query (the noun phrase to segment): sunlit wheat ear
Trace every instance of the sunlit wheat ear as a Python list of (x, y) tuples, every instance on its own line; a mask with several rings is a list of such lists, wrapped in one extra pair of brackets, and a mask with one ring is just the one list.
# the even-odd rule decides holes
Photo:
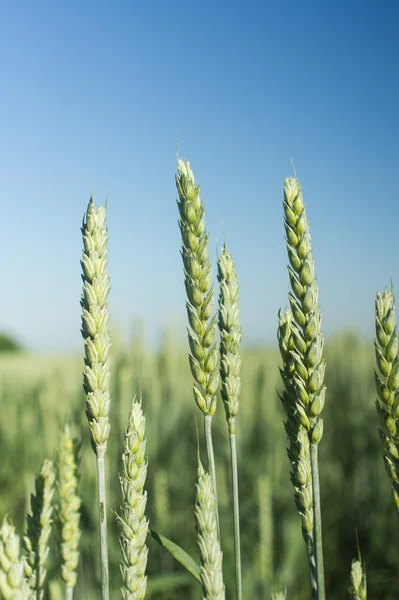
[(0, 531), (0, 596), (6, 600), (28, 600), (30, 597), (30, 591), (25, 578), (24, 568), (25, 562), (24, 558), (20, 552), (20, 538), (15, 532), (14, 526), (10, 523), (6, 517), (3, 521)]
[(312, 592), (316, 593), (317, 587), (314, 539), (314, 521), (310, 451), (308, 433), (298, 418), (296, 410), (295, 375), (295, 364), (292, 354), (294, 343), (292, 331), (293, 316), (291, 311), (279, 312), (278, 342), (283, 364), (280, 372), (285, 387), (280, 397), (286, 413), (285, 429), (288, 441), (287, 453), (291, 466), (290, 476), (294, 489), (295, 503), (301, 518), (302, 526), (302, 533), (307, 546)]
[(35, 494), (31, 494), (31, 515), (27, 515), (27, 532), (23, 539), (23, 544), (26, 558), (25, 565), (25, 575), (27, 579), (32, 596), (35, 600), (44, 597), (44, 585), (47, 572), (46, 565), (49, 552), (49, 548), (48, 544), (51, 531), (53, 507), (52, 501), (54, 493), (55, 473), (53, 462), (51, 460), (45, 459), (40, 471), (36, 477), (35, 484)]
[(223, 600), (225, 597), (225, 588), (223, 580), (222, 565), (222, 561), (223, 557), (219, 541), (215, 507), (211, 476), (205, 471), (200, 461), (199, 463), (198, 472), (198, 481), (196, 485), (196, 502), (195, 511), (197, 532), (201, 558), (201, 581), (204, 600)]
[(189, 357), (190, 365), (194, 381), (194, 397), (198, 406), (204, 414), (212, 416), (216, 409), (216, 394), (219, 382), (218, 365), (218, 349), (216, 341), (217, 316), (213, 316), (214, 302), (214, 289), (212, 283), (211, 265), (208, 258), (209, 252), (208, 247), (209, 237), (205, 227), (205, 208), (201, 199), (199, 185), (197, 185), (189, 162), (179, 159), (176, 183), (179, 199), (177, 203), (180, 214), (179, 224), (182, 237), (182, 255), (184, 267), (185, 283), (188, 301), (186, 305), (189, 323), (188, 337), (191, 353)]
[(395, 301), (392, 291), (385, 290), (383, 294), (377, 293), (375, 308), (375, 315), (376, 333), (375, 348), (377, 367), (375, 374), (375, 380), (378, 397), (376, 405), (380, 423), (380, 436), (383, 448), (383, 455), (386, 468), (391, 480), (394, 498), (399, 513), (399, 353), (399, 346), (395, 320)]
[(121, 570), (123, 582), (122, 595), (125, 600), (143, 600), (146, 593), (147, 578), (145, 574), (147, 563), (148, 548), (146, 544), (146, 539), (148, 531), (148, 520), (145, 515), (147, 499), (147, 494), (144, 488), (147, 472), (145, 429), (145, 419), (140, 402), (134, 400), (129, 416), (128, 423), (125, 434), (124, 449), (122, 457), (123, 463), (123, 472), (120, 478), (122, 497), (122, 503), (119, 514), (116, 515), (120, 529), (119, 537), (122, 553)]
[(108, 234), (106, 224), (106, 209), (101, 205), (97, 210), (91, 197), (83, 222), (82, 231), (84, 249), (81, 263), (83, 271), (83, 291), (81, 300), (82, 312), (82, 332), (85, 348), (84, 389), (86, 394), (86, 414), (90, 425), (92, 447), (96, 455), (98, 494), (98, 504), (100, 539), (101, 585), (101, 600), (109, 600), (109, 581), (107, 531), (107, 513), (105, 471), (105, 456), (110, 429), (109, 415), (110, 405), (110, 386), (111, 364), (110, 356), (111, 346), (107, 300), (110, 289), (110, 281), (107, 271), (107, 248)]
[(349, 588), (349, 596), (351, 600), (367, 600), (367, 585), (366, 574), (362, 567), (360, 560), (353, 560), (351, 567), (351, 575), (350, 573), (351, 582)]
[(225, 408), (230, 433), (235, 433), (235, 421), (239, 408), (239, 399), (241, 387), (241, 380), (240, 376), (241, 366), (240, 346), (242, 337), (238, 297), (239, 291), (239, 285), (234, 263), (232, 257), (225, 244), (218, 258), (218, 278), (220, 286), (218, 319), (220, 335), (220, 362), (221, 384), (221, 393)]
[(326, 389), (324, 383), (325, 363), (322, 356), (324, 343), (321, 327), (321, 315), (318, 300), (318, 288), (315, 275), (310, 236), (302, 194), (301, 186), (295, 178), (287, 178), (285, 182), (283, 203), (285, 222), (286, 240), (289, 262), (288, 270), (292, 293), (288, 293), (292, 314), (292, 331), (293, 347), (289, 350), (295, 371), (293, 382), (296, 398), (295, 407), (300, 424), (309, 432), (311, 444), (318, 444), (323, 435), (323, 424), (319, 416), (324, 406)]
[(110, 289), (110, 281), (107, 271), (107, 248), (108, 234), (106, 226), (106, 214), (105, 207), (101, 206), (96, 210), (93, 199), (90, 200), (83, 223), (82, 232), (84, 248), (81, 262), (83, 273), (83, 290), (81, 302), (82, 310), (82, 334), (84, 339), (85, 349), (84, 387), (86, 394), (86, 411), (91, 431), (92, 445), (97, 453), (100, 447), (105, 452), (110, 429), (109, 417), (110, 401), (109, 387), (110, 377), (110, 358), (111, 342), (109, 332), (109, 318), (107, 300)]
[(80, 446), (78, 440), (72, 437), (70, 425), (66, 424), (60, 438), (58, 457), (58, 481), (59, 503), (58, 517), (61, 529), (61, 577), (66, 585), (66, 596), (67, 600), (73, 597), (73, 591), (77, 581), (77, 570), (79, 559), (79, 552), (78, 547), (81, 534), (79, 526), (81, 500), (77, 492), (78, 484), (78, 469), (79, 461), (78, 457)]

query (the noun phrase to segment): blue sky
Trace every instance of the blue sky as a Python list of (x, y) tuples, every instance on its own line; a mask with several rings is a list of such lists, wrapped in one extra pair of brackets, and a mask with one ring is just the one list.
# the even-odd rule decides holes
[(241, 315), (246, 343), (275, 343), (277, 310), (286, 304), (288, 285), (281, 202), (284, 177), (292, 175), (291, 157), (302, 185), (311, 231), (326, 336), (350, 326), (372, 337), (375, 292), (389, 284), (390, 276), (399, 289), (398, 233), (399, 157), (398, 2), (363, 2), (143, 2), (22, 2), (17, 0), (0, 4), (0, 193), (1, 219), (0, 252), (1, 294), (0, 329), (14, 333), (32, 350), (65, 352), (80, 349), (80, 223), (91, 193), (98, 204), (108, 196), (108, 221), (110, 236), (109, 268), (112, 281), (110, 308), (114, 326), (131, 333), (133, 318), (142, 317), (150, 340), (156, 341), (166, 322), (174, 323), (177, 335), (184, 337), (186, 317), (175, 188), (176, 140), (182, 157), (190, 160), (205, 202), (212, 249), (223, 240), (223, 227), (241, 280)]

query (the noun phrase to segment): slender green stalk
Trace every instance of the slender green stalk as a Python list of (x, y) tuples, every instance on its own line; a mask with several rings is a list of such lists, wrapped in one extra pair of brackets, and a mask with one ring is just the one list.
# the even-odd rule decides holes
[(289, 351), (293, 362), (293, 385), (294, 415), (308, 434), (310, 449), (315, 538), (317, 590), (317, 600), (324, 600), (325, 596), (324, 571), (321, 532), (320, 492), (319, 487), (317, 453), (313, 447), (319, 443), (323, 434), (323, 422), (319, 416), (324, 406), (326, 389), (324, 385), (325, 363), (322, 356), (324, 343), (321, 327), (321, 316), (318, 300), (318, 288), (315, 276), (309, 229), (300, 185), (295, 178), (286, 178), (284, 186), (284, 198), (283, 202), (287, 248), (290, 265), (288, 269), (292, 293), (288, 293), (292, 314), (292, 330), (293, 348)]
[(212, 481), (210, 476), (204, 469), (199, 460), (198, 473), (198, 481), (196, 487), (196, 504), (195, 509), (196, 523), (201, 559), (200, 575), (203, 593), (203, 600), (225, 600), (225, 588), (223, 580), (222, 565), (223, 555), (221, 550), (218, 532)]
[(122, 594), (123, 600), (143, 600), (146, 594), (147, 578), (145, 574), (147, 564), (148, 548), (146, 544), (148, 529), (148, 520), (145, 515), (147, 494), (144, 488), (147, 472), (145, 429), (145, 419), (140, 402), (134, 400), (131, 409), (125, 434), (124, 449), (122, 457), (123, 463), (123, 472), (120, 478), (122, 497), (122, 504), (120, 508), (120, 514), (116, 514), (120, 530), (119, 540), (122, 552), (121, 570), (123, 582)]
[(31, 508), (32, 514), (27, 516), (27, 532), (23, 539), (23, 545), (26, 557), (25, 566), (25, 574), (31, 593), (30, 598), (33, 600), (42, 600), (44, 593), (44, 585), (47, 573), (46, 566), (49, 550), (48, 543), (51, 531), (53, 507), (52, 502), (54, 492), (55, 474), (53, 462), (51, 460), (45, 459), (35, 481), (35, 494), (31, 494)]
[(107, 532), (106, 496), (105, 481), (105, 475), (104, 458), (105, 450), (103, 446), (98, 446), (96, 453), (97, 458), (96, 463), (97, 469), (98, 491), (99, 515), (100, 545), (101, 577), (102, 599), (105, 600), (109, 600), (109, 582), (108, 559)]
[(229, 431), (231, 464), (233, 500), (235, 555), (236, 600), (242, 600), (242, 586), (241, 563), (239, 504), (238, 477), (236, 445), (236, 418), (239, 408), (239, 398), (241, 387), (241, 380), (240, 376), (241, 366), (240, 346), (242, 335), (239, 318), (239, 303), (238, 298), (239, 286), (234, 263), (225, 243), (218, 259), (218, 278), (220, 285), (218, 320), (221, 341), (220, 346), (220, 359), (221, 393), (224, 404)]
[(66, 600), (73, 600), (73, 591), (77, 581), (77, 570), (79, 559), (79, 552), (78, 547), (81, 534), (79, 527), (81, 499), (77, 493), (78, 481), (78, 457), (80, 446), (78, 440), (72, 437), (70, 426), (66, 424), (61, 436), (58, 459), (59, 520), (61, 527), (61, 577), (66, 585)]
[(219, 385), (218, 360), (219, 355), (216, 337), (216, 315), (212, 316), (214, 307), (214, 288), (212, 284), (212, 271), (209, 259), (209, 236), (205, 228), (205, 208), (201, 199), (199, 185), (195, 184), (195, 179), (189, 163), (179, 159), (176, 177), (176, 185), (179, 197), (178, 204), (180, 215), (179, 225), (182, 237), (182, 257), (184, 266), (185, 284), (188, 301), (186, 305), (189, 323), (188, 336), (190, 349), (189, 360), (194, 382), (193, 391), (195, 400), (205, 418), (206, 443), (209, 467), (213, 484), (216, 516), (219, 531), (219, 523), (215, 464), (211, 432), (211, 420), (216, 410), (216, 395)]
[(242, 586), (241, 563), (240, 529), (239, 503), (238, 482), (237, 464), (236, 441), (235, 434), (230, 434), (229, 438), (230, 440), (230, 452), (232, 477), (233, 499), (234, 521), (235, 556), (235, 567), (236, 589), (236, 600), (242, 600)]
[(392, 291), (385, 290), (383, 294), (378, 293), (376, 298), (375, 311), (376, 336), (375, 345), (376, 360), (378, 369), (374, 372), (378, 398), (376, 404), (380, 425), (379, 431), (383, 449), (384, 463), (391, 482), (395, 504), (399, 515), (399, 422), (398, 409), (399, 387), (399, 343), (395, 321), (395, 300)]
[(82, 260), (83, 278), (83, 292), (81, 301), (82, 311), (82, 333), (85, 345), (84, 389), (86, 394), (86, 412), (90, 426), (92, 447), (96, 456), (98, 493), (102, 600), (109, 600), (109, 578), (108, 565), (105, 466), (104, 458), (106, 451), (110, 428), (109, 420), (110, 398), (109, 388), (110, 378), (110, 358), (111, 342), (108, 328), (109, 318), (107, 300), (110, 289), (110, 281), (107, 272), (107, 248), (108, 234), (106, 226), (106, 209), (101, 206), (96, 210), (91, 197), (83, 223), (82, 230), (84, 247)]
[(15, 532), (14, 526), (10, 523), (6, 516), (0, 528), (0, 596), (6, 600), (28, 600), (30, 597), (30, 591), (24, 575), (24, 567), (25, 561), (20, 552), (20, 538)]
[[(310, 443), (310, 455), (312, 471), (313, 498), (314, 518), (314, 529), (317, 566), (317, 578), (318, 590), (322, 590), (324, 593), (324, 562), (319, 557), (323, 558), (322, 531), (321, 509), (320, 492), (319, 476), (318, 465), (318, 444)], [(323, 598), (323, 594), (319, 594), (319, 598)]]

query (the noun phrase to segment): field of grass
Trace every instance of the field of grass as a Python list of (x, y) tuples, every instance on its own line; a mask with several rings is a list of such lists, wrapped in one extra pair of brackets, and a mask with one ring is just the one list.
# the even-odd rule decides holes
[[(397, 561), (397, 516), (381, 454), (375, 398), (373, 345), (349, 332), (327, 341), (325, 352), (328, 401), (323, 412), (325, 431), (319, 454), (321, 484), (326, 590), (328, 597), (339, 600), (347, 597), (351, 561), (357, 554), (357, 536), (367, 571), (369, 597), (391, 600), (399, 596), (399, 569)], [(118, 510), (121, 501), (119, 479), (124, 431), (133, 396), (141, 391), (146, 419), (147, 454), (149, 463), (146, 487), (148, 494), (147, 512), (151, 527), (170, 538), (198, 558), (193, 512), (197, 463), (196, 418), (200, 427), (200, 414), (192, 398), (192, 378), (187, 362), (187, 348), (166, 335), (159, 352), (147, 349), (142, 335), (137, 335), (128, 347), (122, 348), (114, 335), (113, 366), (111, 385), (111, 430), (106, 458), (111, 598), (120, 597), (118, 528), (112, 511)], [(237, 443), (238, 447), (241, 514), (241, 538), (244, 598), (269, 598), (272, 590), (287, 589), (287, 598), (301, 600), (309, 598), (308, 566), (289, 476), (283, 411), (276, 391), (282, 388), (278, 368), (281, 363), (276, 342), (274, 349), (243, 349), (242, 390)], [(82, 385), (82, 356), (47, 358), (24, 354), (2, 354), (0, 360), (0, 515), (9, 514), (21, 534), (25, 528), (24, 521), (36, 473), (45, 457), (53, 458), (65, 419), (71, 420), (83, 441), (80, 490), (83, 499), (81, 524), (83, 529), (76, 598), (98, 599), (99, 579), (95, 460), (90, 444)], [(234, 578), (233, 529), (231, 506), (228, 437), (223, 406), (219, 398), (213, 426), (220, 512), (224, 575), (228, 598), (233, 597)], [(171, 599), (201, 599), (201, 587), (155, 542), (149, 538), (148, 585), (147, 598)], [(51, 599), (64, 598), (59, 576), (58, 558), (55, 551), (50, 553), (49, 578)], [(56, 548), (57, 532), (52, 532), (51, 545)]]

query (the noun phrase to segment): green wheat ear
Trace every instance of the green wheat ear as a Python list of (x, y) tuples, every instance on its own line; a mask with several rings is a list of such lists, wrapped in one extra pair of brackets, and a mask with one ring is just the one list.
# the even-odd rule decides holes
[(26, 557), (25, 566), (25, 575), (29, 585), (32, 595), (36, 599), (42, 599), (44, 595), (44, 585), (47, 572), (46, 565), (49, 552), (49, 548), (48, 543), (51, 532), (52, 518), (53, 508), (52, 501), (54, 493), (55, 473), (53, 462), (49, 459), (45, 459), (35, 481), (35, 494), (31, 494), (31, 508), (32, 514), (27, 516), (27, 532), (23, 539), (23, 545)]
[(221, 385), (221, 394), (224, 404), (230, 434), (235, 434), (235, 421), (239, 408), (239, 399), (241, 388), (241, 381), (240, 374), (242, 361), (240, 354), (240, 347), (242, 336), (242, 332), (240, 324), (239, 299), (239, 285), (234, 262), (225, 243), (218, 259), (218, 278), (220, 286), (219, 307), (218, 315), (220, 336), (220, 363)]
[(376, 331), (375, 348), (377, 368), (375, 372), (375, 380), (378, 397), (376, 405), (380, 423), (380, 436), (383, 448), (384, 463), (391, 481), (395, 503), (399, 514), (399, 345), (395, 319), (395, 302), (393, 292), (386, 289), (383, 294), (377, 293), (375, 307), (375, 317)]
[(351, 567), (351, 582), (349, 588), (349, 596), (351, 600), (367, 600), (367, 585), (366, 574), (362, 567), (360, 560), (353, 560)]
[(318, 288), (314, 271), (314, 263), (311, 246), (310, 236), (302, 194), (301, 186), (295, 178), (286, 178), (284, 188), (284, 199), (283, 204), (285, 220), (286, 242), (289, 261), (288, 271), (292, 292), (288, 294), (292, 313), (292, 329), (293, 347), (291, 351), (295, 373), (293, 382), (296, 396), (295, 407), (300, 423), (309, 432), (309, 439), (312, 444), (318, 444), (322, 438), (323, 430), (323, 423), (319, 416), (324, 406), (326, 390), (324, 384), (325, 362), (322, 357), (324, 342), (321, 330), (321, 315), (318, 300)]
[(77, 492), (79, 478), (78, 473), (80, 442), (72, 436), (70, 425), (66, 424), (61, 434), (58, 456), (58, 479), (59, 507), (58, 514), (61, 527), (61, 577), (66, 585), (66, 596), (68, 600), (73, 597), (73, 591), (77, 581), (77, 568), (79, 560), (79, 552), (78, 547), (81, 534), (79, 526), (81, 500)]
[(20, 538), (15, 532), (15, 528), (5, 516), (0, 531), (0, 596), (7, 600), (28, 600), (30, 593), (24, 574), (25, 561), (20, 552)]
[(315, 594), (317, 589), (314, 534), (314, 520), (310, 447), (307, 431), (298, 418), (296, 410), (296, 397), (294, 381), (295, 377), (295, 364), (292, 354), (294, 343), (292, 328), (293, 318), (291, 310), (283, 312), (279, 311), (279, 320), (278, 335), (279, 347), (283, 363), (280, 373), (284, 384), (284, 389), (280, 397), (286, 413), (286, 419), (284, 423), (288, 441), (287, 453), (291, 466), (290, 476), (294, 489), (294, 495), (295, 503), (301, 518), (303, 537), (307, 547), (310, 572), (312, 593)]
[(191, 353), (189, 356), (190, 366), (195, 383), (193, 389), (195, 401), (204, 414), (212, 416), (216, 409), (216, 394), (219, 382), (218, 365), (218, 349), (216, 341), (216, 315), (212, 316), (214, 307), (214, 288), (212, 284), (212, 271), (208, 256), (209, 235), (205, 228), (205, 208), (200, 195), (200, 186), (196, 185), (194, 175), (191, 169), (190, 163), (178, 159), (178, 172), (176, 176), (176, 185), (179, 197), (178, 204), (180, 215), (179, 225), (182, 237), (182, 254), (185, 278), (185, 284), (188, 300), (186, 304), (189, 323), (188, 336)]
[(147, 499), (147, 493), (144, 488), (147, 472), (145, 429), (145, 419), (140, 402), (134, 400), (131, 409), (125, 434), (124, 449), (122, 457), (123, 463), (123, 472), (120, 478), (122, 497), (122, 504), (120, 508), (120, 513), (116, 515), (120, 529), (119, 539), (123, 557), (120, 566), (123, 580), (122, 595), (125, 600), (143, 600), (146, 594), (147, 578), (145, 574), (147, 563), (148, 549), (146, 542), (148, 531), (148, 520), (145, 515)]
[(110, 428), (109, 420), (110, 400), (109, 387), (111, 366), (110, 361), (111, 342), (109, 332), (109, 318), (107, 300), (110, 289), (110, 279), (107, 272), (107, 248), (108, 234), (106, 226), (106, 207), (100, 206), (97, 210), (91, 197), (82, 227), (82, 233), (84, 248), (81, 262), (83, 273), (83, 291), (81, 300), (82, 312), (82, 334), (84, 339), (85, 349), (84, 387), (86, 395), (86, 412), (90, 427), (93, 448), (97, 454), (105, 454)]
[(195, 509), (196, 525), (201, 558), (201, 565), (200, 572), (203, 595), (203, 600), (224, 600), (225, 596), (225, 588), (223, 580), (222, 565), (223, 556), (220, 545), (217, 522), (212, 482), (211, 476), (204, 469), (199, 460), (198, 471), (198, 480), (196, 486), (196, 502)]

